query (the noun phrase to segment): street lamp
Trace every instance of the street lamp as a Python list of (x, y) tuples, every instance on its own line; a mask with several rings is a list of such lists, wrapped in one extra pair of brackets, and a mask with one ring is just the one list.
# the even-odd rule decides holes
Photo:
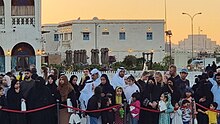
[(170, 59), (170, 66), (172, 63), (172, 51), (171, 44), (172, 46), (171, 41), (172, 31), (170, 30), (166, 31), (165, 32), (166, 36), (170, 37), (169, 38), (169, 45)]
[(190, 17), (191, 21), (191, 26), (192, 40), (192, 61), (193, 59), (193, 51), (194, 53), (193, 48), (193, 44), (194, 46), (193, 41), (193, 20), (196, 15), (198, 15), (202, 14), (200, 11), (199, 13), (195, 13), (193, 16), (187, 13), (181, 13), (184, 15), (188, 15)]
[(95, 21), (95, 47), (94, 45), (95, 49), (98, 49), (97, 40), (97, 28), (99, 24), (98, 25)]

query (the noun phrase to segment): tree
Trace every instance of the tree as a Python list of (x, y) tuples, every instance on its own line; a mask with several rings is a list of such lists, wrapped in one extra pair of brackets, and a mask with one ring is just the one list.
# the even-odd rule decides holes
[(157, 62), (153, 63), (152, 68), (152, 70), (160, 71), (164, 71), (168, 70), (168, 66), (165, 66), (160, 63), (155, 63)]
[[(165, 56), (163, 59), (162, 64), (167, 67), (171, 64), (174, 64), (174, 60), (173, 57), (169, 56)], [(171, 63), (170, 61), (171, 59)]]
[(109, 56), (109, 63), (111, 64), (115, 62), (116, 62), (116, 60), (115, 56)]
[(124, 64), (123, 62), (115, 62), (115, 63), (110, 65), (112, 69), (116, 70), (120, 67), (125, 67), (127, 70), (127, 68)]
[(137, 60), (137, 58), (136, 57), (132, 55), (129, 55), (125, 57), (123, 62), (128, 68), (132, 68), (136, 66)]

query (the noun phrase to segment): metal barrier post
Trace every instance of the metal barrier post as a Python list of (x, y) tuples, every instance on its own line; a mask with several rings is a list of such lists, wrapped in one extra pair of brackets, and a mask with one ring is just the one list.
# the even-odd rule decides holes
[(194, 124), (195, 119), (194, 121), (195, 117), (194, 112), (194, 99), (192, 99), (191, 103), (192, 101), (191, 105), (192, 103), (192, 124)]
[[(124, 102), (124, 124), (127, 124), (127, 102)], [(125, 101), (126, 101), (126, 100), (125, 99)]]
[(60, 105), (58, 98), (56, 101), (57, 113), (57, 124), (60, 124), (60, 116), (59, 111), (60, 107), (59, 109)]

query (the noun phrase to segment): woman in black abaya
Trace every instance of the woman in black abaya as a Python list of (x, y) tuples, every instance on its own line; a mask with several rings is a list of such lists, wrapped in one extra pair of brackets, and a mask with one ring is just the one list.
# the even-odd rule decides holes
[[(56, 103), (56, 98), (57, 100), (56, 96), (57, 97), (56, 95), (58, 91), (57, 90), (57, 86), (55, 82), (56, 82), (56, 79), (54, 75), (49, 75), (47, 79), (48, 81), (46, 86), (47, 86), (50, 91), (52, 98), (52, 102), (55, 103)], [(56, 124), (57, 122), (57, 111), (55, 107), (51, 108), (52, 109), (50, 110), (54, 112), (51, 112), (52, 120), (52, 124)]]
[[(35, 81), (36, 82), (34, 87), (31, 89), (27, 98), (27, 106), (28, 110), (44, 107), (49, 105), (53, 104), (53, 99), (50, 90), (45, 85), (45, 81), (42, 77), (38, 77)], [(52, 124), (52, 117), (51, 113), (53, 113), (52, 109), (46, 109), (44, 110), (38, 111), (33, 113), (29, 113), (28, 116), (28, 124)]]
[[(160, 98), (160, 96), (162, 92), (162, 87), (156, 83), (154, 78), (152, 76), (148, 81), (146, 85), (145, 86), (142, 96), (142, 98), (143, 102), (142, 100), (143, 107), (154, 110), (157, 110), (158, 102)], [(157, 113), (146, 111), (141, 111), (141, 115), (139, 123), (142, 124), (146, 123), (149, 124), (158, 124), (159, 122), (158, 123), (159, 118), (159, 114)]]
[[(20, 82), (17, 80), (12, 80), (11, 84), (11, 88), (8, 90), (7, 95), (7, 104), (8, 102), (7, 106), (9, 109), (16, 110), (21, 110), (21, 101), (23, 96), (21, 92), (20, 91)], [(26, 124), (25, 114), (13, 113), (9, 113), (9, 124)]]
[(47, 86), (50, 91), (51, 94), (53, 98), (53, 102), (56, 103), (56, 96), (57, 90), (57, 86), (55, 82), (56, 82), (56, 79), (54, 75), (49, 75), (47, 79), (48, 81), (46, 86)]

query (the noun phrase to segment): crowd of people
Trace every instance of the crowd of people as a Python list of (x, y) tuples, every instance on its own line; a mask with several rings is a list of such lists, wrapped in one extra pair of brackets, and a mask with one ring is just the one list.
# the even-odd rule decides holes
[[(176, 65), (170, 65), (169, 70), (165, 72), (150, 72), (146, 71), (142, 72), (141, 76), (136, 78), (128, 73), (125, 68), (120, 67), (112, 79), (109, 79), (108, 75), (102, 73), (97, 69), (84, 69), (82, 78), (75, 75), (72, 75), (69, 80), (66, 75), (61, 73), (56, 69), (47, 70), (47, 68), (42, 68), (43, 75), (39, 76), (35, 68), (27, 69), (22, 73), (21, 71), (18, 75), (9, 72), (4, 75), (0, 75), (0, 115), (1, 124), (57, 124), (59, 120), (59, 124), (81, 124), (81, 118), (85, 118), (88, 124), (141, 124), (196, 124), (220, 124), (220, 119), (216, 110), (220, 110), (220, 68), (208, 69), (196, 78), (195, 82), (189, 82), (187, 78), (188, 74), (188, 70), (184, 67), (178, 75)], [(14, 110), (31, 110), (43, 107), (57, 103), (89, 111), (96, 110), (100, 110), (117, 105), (120, 106), (104, 111), (88, 112), (78, 111), (61, 105), (57, 111), (56, 105), (54, 107), (31, 113), (18, 113), (6, 112), (1, 110), (3, 108)], [(190, 83), (194, 85), (190, 87)]]

